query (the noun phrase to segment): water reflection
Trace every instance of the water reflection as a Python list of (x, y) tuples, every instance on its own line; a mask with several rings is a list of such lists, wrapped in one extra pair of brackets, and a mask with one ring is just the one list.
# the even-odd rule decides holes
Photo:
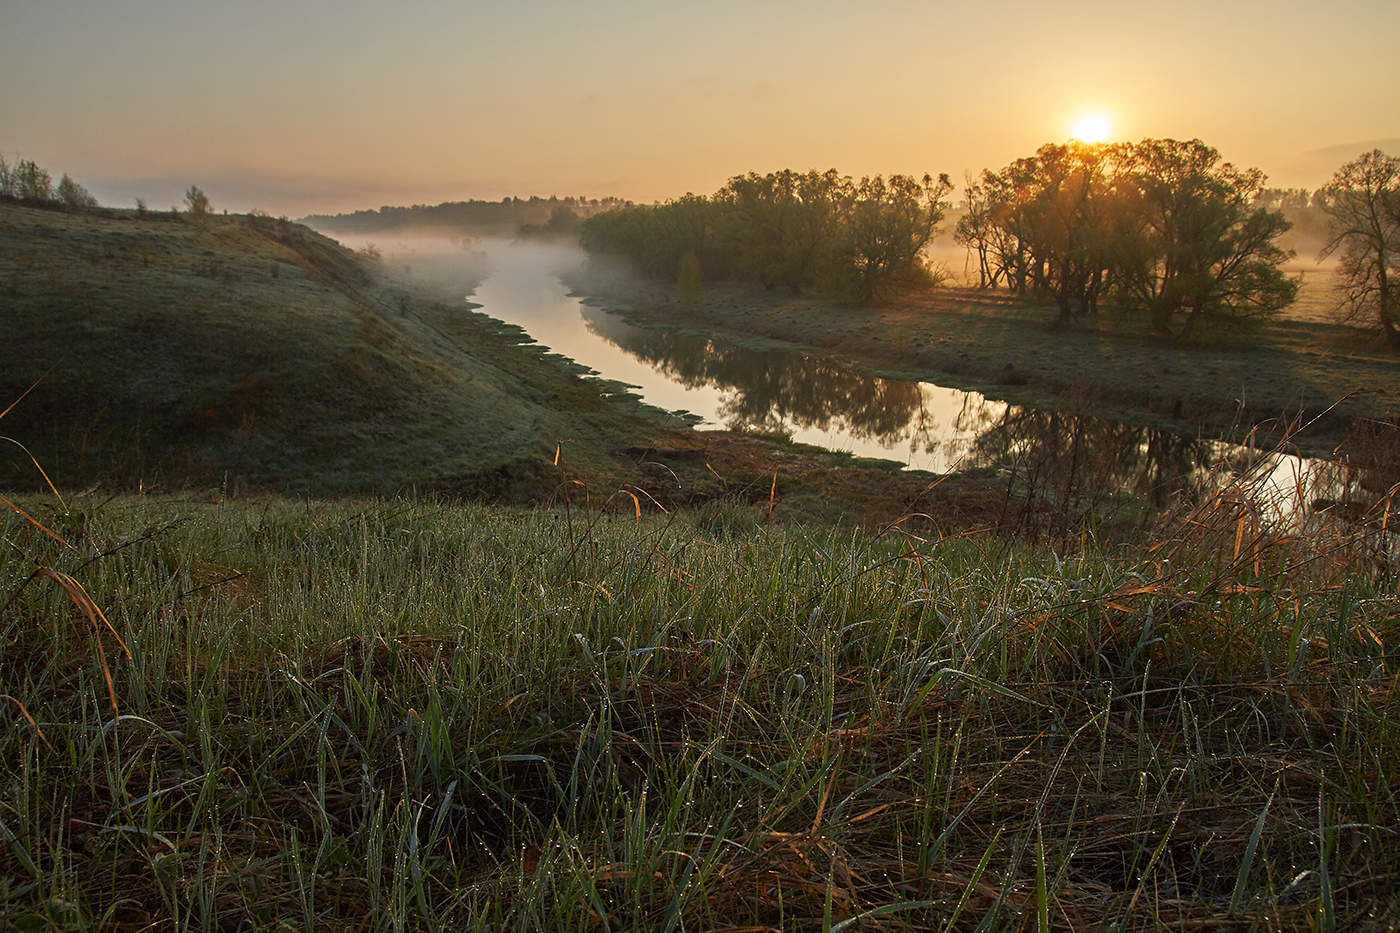
[(1277, 499), (1279, 513), (1291, 513), (1298, 502), (1346, 497), (1356, 480), (1336, 481), (1303, 459), (1091, 416), (1078, 411), (1041, 410), (988, 399), (981, 395), (926, 383), (869, 376), (836, 360), (774, 347), (745, 346), (696, 334), (633, 326), (619, 316), (570, 296), (553, 273), (552, 258), (514, 249), (492, 253), (495, 270), (474, 296), (487, 314), (523, 326), (535, 340), (599, 372), (605, 378), (635, 385), (643, 399), (661, 408), (691, 411), (709, 425), (787, 434), (797, 441), (862, 455), (900, 460), (911, 467), (936, 472), (980, 468), (996, 472), (1023, 501), (1040, 502), (1071, 513), (1101, 512), (1109, 500), (1126, 492), (1157, 506), (1193, 501), (1219, 485), (1246, 460), (1258, 463), (1261, 497)]
[(631, 326), (617, 316), (586, 305), (581, 311), (590, 331), (644, 361), (662, 375), (692, 389), (712, 385), (723, 390), (719, 411), (720, 419), (729, 428), (787, 429), (791, 426), (841, 432), (859, 440), (873, 440), (892, 448), (922, 433), (931, 418), (917, 383), (865, 376), (839, 364), (787, 350), (749, 348), (696, 335)]
[(1093, 507), (1112, 491), (1128, 491), (1160, 507), (1184, 496), (1193, 497), (1214, 480), (1222, 452), (1213, 444), (1161, 429), (1114, 422), (1074, 412), (1040, 410), (1016, 405), (979, 433), (967, 457), (969, 464), (1019, 471), (1029, 489), (1042, 491), (1064, 504)]
[(779, 348), (753, 348), (694, 334), (637, 327), (599, 308), (583, 306), (580, 313), (589, 332), (647, 365), (657, 377), (688, 388), (719, 393), (714, 408), (701, 414), (734, 429), (777, 431), (811, 442), (903, 459), (911, 466), (936, 471), (986, 469), (1005, 479), (1009, 493), (1031, 510), (1040, 505), (1060, 517), (1112, 514), (1115, 505), (1134, 508), (1123, 494), (1158, 508), (1194, 503), (1232, 483), (1244, 483), (1255, 506), (1276, 521), (1305, 512), (1298, 506), (1354, 499), (1362, 476), (1355, 471), (1343, 476), (1333, 464), (1182, 434), (1172, 430), (1099, 418), (1076, 410), (1047, 410), (990, 400), (981, 395), (922, 383), (869, 376), (837, 361)]
[[(957, 392), (928, 384), (869, 376), (836, 362), (781, 349), (754, 349), (691, 334), (636, 327), (601, 309), (586, 307), (581, 311), (590, 331), (648, 364), (666, 377), (689, 387), (714, 386), (723, 392), (720, 412), (727, 427), (755, 429), (813, 429), (878, 443), (887, 450), (906, 449), (914, 460), (934, 459), (951, 466), (1016, 470), (1022, 481), (1068, 504), (1112, 490), (1128, 490), (1161, 505), (1205, 481), (1219, 455), (1214, 445), (1167, 431), (1109, 421), (1073, 412), (1040, 410), (988, 400), (977, 393)], [(953, 393), (957, 406), (938, 405), (937, 393)]]

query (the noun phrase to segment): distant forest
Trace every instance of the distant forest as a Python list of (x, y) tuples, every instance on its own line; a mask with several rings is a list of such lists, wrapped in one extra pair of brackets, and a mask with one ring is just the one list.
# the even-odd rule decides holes
[(373, 234), (422, 229), (481, 234), (551, 233), (572, 234), (579, 221), (604, 211), (630, 207), (632, 202), (618, 198), (548, 197), (533, 196), (527, 199), (507, 197), (497, 201), (473, 200), (441, 203), (437, 205), (390, 206), (333, 215), (315, 214), (301, 218), (301, 222), (320, 230), (339, 233)]

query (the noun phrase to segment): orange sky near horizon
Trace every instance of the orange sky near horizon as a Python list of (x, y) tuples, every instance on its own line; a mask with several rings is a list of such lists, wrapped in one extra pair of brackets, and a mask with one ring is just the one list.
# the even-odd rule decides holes
[(1058, 5), (1003, 1), (978, 7), (893, 0), (847, 3), (719, 0), (703, 7), (612, 2), (416, 3), (245, 0), (237, 4), (189, 0), (17, 0), (0, 37), (0, 155), (25, 157), (84, 182), (106, 204), (174, 204), (188, 183), (200, 183), (217, 207), (291, 214), (507, 195), (616, 195), (644, 201), (715, 190), (736, 172), (835, 167), (848, 174), (948, 172), (956, 179), (1069, 137), (1087, 111), (1105, 114), (1116, 138), (1200, 137), (1238, 165), (1260, 167), (1279, 186), (1315, 187), (1345, 160), (1370, 147), (1400, 151), (1400, 57), (1393, 54), (1400, 4), (1341, 0), (1323, 11), (1313, 5), (1189, 0), (1164, 8), (1132, 7), (1103, 0)]

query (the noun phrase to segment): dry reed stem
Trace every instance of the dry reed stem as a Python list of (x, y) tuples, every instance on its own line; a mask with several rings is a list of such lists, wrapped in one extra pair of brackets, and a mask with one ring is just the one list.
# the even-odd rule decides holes
[(51, 753), (56, 751), (49, 742), (33, 717), (22, 702), (13, 696), (6, 694), (0, 694), (0, 699), (7, 699), (14, 703), (18, 708), (21, 714), (34, 730), (39, 740), (48, 748)]
[(87, 617), (93, 628), (95, 641), (111, 705), (116, 716), (119, 712), (112, 676), (102, 643), (101, 631), (104, 626), (113, 636), (127, 658), (131, 658), (130, 650), (102, 611), (86, 592), (78, 581), (66, 574), (47, 567), (38, 567), (33, 575), (46, 577), (57, 583), (67, 594), (72, 601)]
[(0, 502), (7, 506), (15, 513), (33, 525), (45, 534), (65, 547), (76, 552), (77, 548), (49, 529), (31, 516), (20, 507), (4, 496), (0, 494)]

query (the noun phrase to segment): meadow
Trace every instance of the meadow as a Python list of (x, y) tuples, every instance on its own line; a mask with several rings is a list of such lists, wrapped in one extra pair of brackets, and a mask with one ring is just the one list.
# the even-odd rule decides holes
[(1332, 523), (1285, 535), (1257, 521), (1241, 485), (1161, 521), (1138, 545), (1100, 546), (1090, 534), (1052, 549), (996, 534), (914, 535), (904, 523), (859, 527), (771, 520), (763, 505), (724, 500), (679, 513), (616, 514), (561, 496), (551, 507), (501, 508), (420, 498), (324, 501), (209, 496), (26, 498), (3, 519), (0, 677), (11, 713), (0, 733), (0, 918), (16, 929), (1392, 929), (1399, 909), (1400, 724), (1394, 646), (1400, 637), (1391, 540), (1376, 514), (1364, 534)]

